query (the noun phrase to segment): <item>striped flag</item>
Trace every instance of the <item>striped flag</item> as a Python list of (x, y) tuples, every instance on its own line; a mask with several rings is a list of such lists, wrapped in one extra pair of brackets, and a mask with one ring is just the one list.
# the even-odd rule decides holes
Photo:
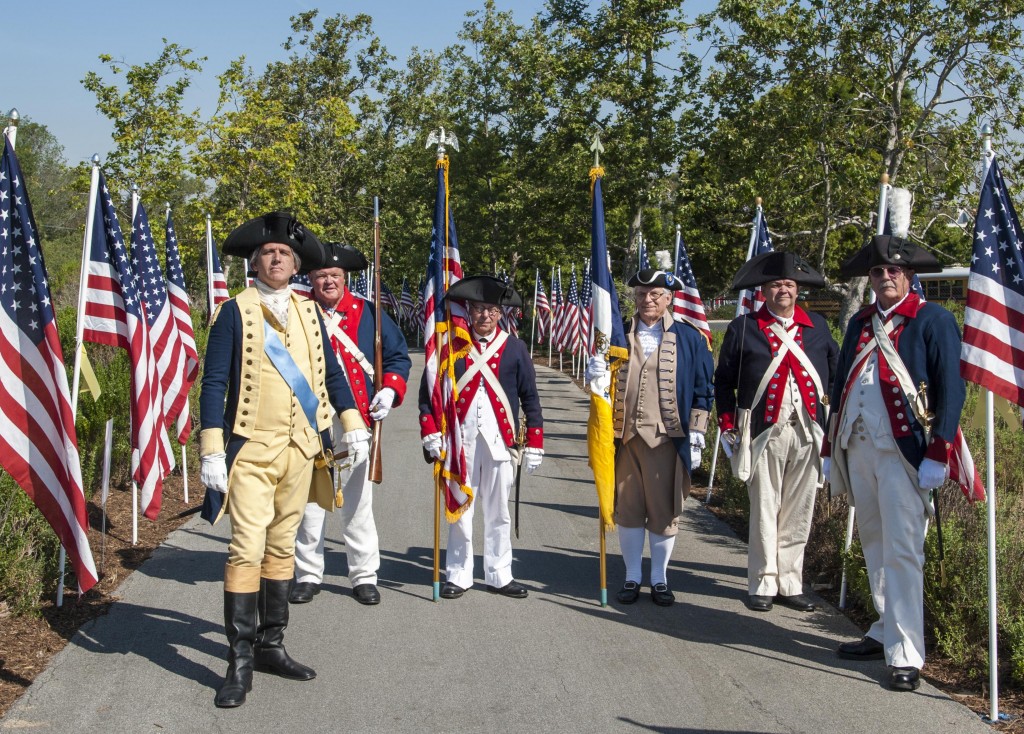
[[(773, 248), (766, 220), (759, 205), (756, 220), (756, 233), (753, 245), (748, 260), (767, 252), (771, 252)], [(765, 300), (760, 286), (753, 289), (743, 289), (739, 294), (737, 310), (737, 316), (756, 311), (761, 307)]]
[(564, 306), (564, 302), (561, 285), (560, 267), (556, 276), (555, 269), (552, 270), (551, 295), (552, 320), (551, 325), (551, 344), (557, 349), (559, 349), (559, 333), (562, 327)]
[(134, 285), (143, 301), (145, 318), (147, 322), (152, 353), (155, 363), (163, 400), (162, 414), (166, 426), (175, 423), (187, 400), (191, 382), (186, 379), (188, 369), (186, 353), (177, 328), (177, 324), (168, 295), (167, 288), (144, 205), (138, 201), (133, 224), (131, 240), (132, 268), (135, 279)]
[(403, 278), (400, 307), (400, 312), (405, 321), (413, 321), (416, 308), (409, 286), (407, 278)]
[(471, 343), (468, 315), (461, 303), (449, 302), (443, 298), (446, 291), (463, 277), (455, 225), (448, 199), (448, 174), (449, 160), (446, 156), (437, 162), (437, 186), (427, 276), (424, 296), (426, 319), (424, 331), (425, 363), (425, 376), (434, 419), (442, 436), (442, 460), (435, 463), (435, 473), (440, 472), (445, 484), (446, 516), (450, 522), (456, 521), (472, 501), (473, 492), (468, 483), (468, 471), (457, 410), (456, 380), (454, 370), (454, 361), (468, 353)]
[(146, 517), (155, 520), (160, 508), (163, 478), (174, 463), (164, 428), (160, 383), (153, 356), (143, 306), (110, 194), (101, 171), (98, 171), (98, 188), (86, 268), (84, 328), (84, 340), (127, 349), (132, 369), (130, 410), (131, 414), (132, 474), (140, 489), (140, 501)]
[(682, 290), (674, 291), (673, 310), (674, 318), (678, 321), (688, 321), (699, 329), (705, 336), (710, 344), (712, 336), (705, 310), (681, 234), (677, 229), (677, 247), (675, 269), (675, 275), (683, 284)]
[(384, 307), (390, 309), (394, 315), (396, 319), (400, 318), (400, 304), (398, 299), (390, 288), (382, 281), (381, 284), (381, 300)]
[(0, 395), (4, 416), (0, 423), (0, 465), (26, 493), (57, 535), (70, 557), (81, 594), (95, 585), (98, 577), (87, 538), (88, 520), (75, 427), (75, 420), (42, 252), (22, 172), (7, 135), (2, 136), (4, 148), (0, 168), (0, 290), (4, 295), (0, 300)]
[(291, 289), (297, 296), (313, 299), (313, 290), (311, 282), (307, 274), (301, 273), (292, 276), (289, 281), (289, 285)]
[(584, 269), (582, 289), (580, 293), (579, 322), (580, 346), (584, 353), (589, 356), (595, 353), (592, 335), (592, 282), (589, 261)]
[[(519, 337), (519, 320), (522, 316), (522, 309), (518, 307), (504, 307), (502, 315), (499, 321), (499, 327), (513, 336)], [(505, 284), (509, 284), (511, 280), (507, 273), (502, 272), (501, 277)]]
[(417, 290), (416, 299), (414, 306), (414, 313), (417, 324), (421, 330), (425, 330), (427, 318), (426, 306), (424, 297), (426, 284), (424, 280), (421, 278), (419, 286)]
[[(184, 278), (178, 245), (170, 210), (168, 210), (165, 226), (165, 250), (167, 274), (167, 290), (180, 341), (186, 358), (184, 380), (187, 384), (185, 391), (186, 395), (197, 377), (199, 363), (190, 309), (190, 305)], [(177, 439), (181, 445), (185, 444), (191, 432), (191, 422), (188, 399), (176, 418), (176, 429)]]
[(574, 354), (580, 349), (580, 302), (575, 269), (574, 268), (571, 279), (565, 303), (560, 313), (561, 319), (556, 335), (556, 349)]
[(218, 306), (230, 298), (226, 278), (208, 228), (207, 249), (208, 300), (208, 315), (211, 320)]
[(609, 271), (601, 183), (603, 169), (595, 167), (590, 170), (592, 210), (592, 232), (591, 255), (593, 328), (596, 353), (607, 356), (612, 371), (602, 385), (596, 380), (589, 385), (590, 407), (587, 432), (589, 464), (594, 474), (599, 506), (599, 516), (603, 528), (614, 528), (613, 516), (615, 483), (614, 454), (614, 431), (610, 389), (618, 363), (627, 356), (626, 344), (616, 291)]
[(536, 304), (535, 302), (537, 338), (538, 343), (543, 344), (544, 337), (552, 332), (552, 310), (547, 295), (544, 290), (543, 283), (540, 281), (538, 269), (536, 276)]
[(360, 271), (353, 281), (350, 288), (351, 292), (365, 299), (368, 298), (368, 279), (365, 271)]

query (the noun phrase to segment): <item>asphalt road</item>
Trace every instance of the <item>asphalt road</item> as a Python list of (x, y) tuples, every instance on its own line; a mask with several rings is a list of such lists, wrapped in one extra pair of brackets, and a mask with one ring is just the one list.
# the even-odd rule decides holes
[[(225, 669), (221, 587), (228, 521), (212, 528), (197, 518), (175, 533), (121, 587), (110, 613), (84, 627), (0, 722), (4, 732), (416, 732), (881, 732), (990, 732), (976, 715), (926, 684), (916, 693), (889, 692), (883, 662), (840, 662), (833, 653), (838, 644), (861, 633), (831, 606), (808, 615), (781, 608), (759, 615), (744, 608), (746, 546), (699, 504), (688, 500), (668, 577), (678, 602), (668, 609), (654, 606), (647, 591), (635, 606), (599, 605), (597, 502), (586, 460), (584, 395), (561, 375), (542, 369), (539, 379), (546, 420), (546, 456), (542, 468), (523, 481), (522, 538), (515, 542), (514, 575), (531, 590), (527, 600), (508, 599), (484, 592), (477, 558), (477, 587), (459, 600), (432, 602), (432, 482), (419, 447), (415, 406), (411, 402), (395, 410), (385, 427), (385, 481), (374, 497), (382, 548), (381, 605), (362, 607), (351, 597), (337, 519), (329, 527), (326, 587), (311, 604), (294, 607), (285, 640), (290, 654), (318, 671), (316, 680), (300, 684), (257, 672), (247, 704), (234, 710), (216, 710), (212, 701)], [(624, 576), (615, 534), (608, 535), (608, 590), (612, 599)]]

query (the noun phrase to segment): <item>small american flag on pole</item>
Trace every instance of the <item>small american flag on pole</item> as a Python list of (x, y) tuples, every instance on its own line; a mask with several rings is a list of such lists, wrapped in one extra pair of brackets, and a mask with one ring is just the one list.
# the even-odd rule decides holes
[(536, 274), (536, 293), (537, 293), (535, 306), (536, 312), (537, 341), (542, 344), (544, 339), (551, 331), (552, 325), (552, 321), (551, 317), (552, 313), (550, 304), (547, 295), (544, 290), (543, 284), (540, 279), (538, 270)]
[(580, 294), (579, 317), (580, 346), (587, 356), (593, 355), (595, 351), (595, 346), (593, 342), (592, 325), (592, 281), (590, 264), (588, 260), (584, 268), (582, 287)]
[(291, 289), (297, 296), (313, 299), (313, 292), (312, 285), (308, 275), (304, 273), (298, 274), (292, 276), (289, 283)]
[(112, 200), (101, 170), (98, 174), (98, 191), (88, 254), (83, 336), (86, 340), (127, 349), (132, 370), (130, 410), (133, 478), (140, 486), (140, 501), (146, 517), (154, 520), (159, 513), (162, 491), (162, 480), (174, 463), (164, 428), (161, 390), (143, 306)]
[[(755, 224), (756, 232), (748, 260), (764, 253), (773, 251), (773, 247), (766, 220), (759, 205)], [(736, 315), (738, 316), (758, 310), (764, 302), (764, 297), (759, 286), (753, 289), (745, 289), (740, 292)]]
[(574, 355), (578, 350), (580, 345), (580, 302), (575, 269), (572, 274), (565, 304), (560, 311), (561, 322), (557, 331), (556, 348), (560, 351), (568, 351)]
[(230, 298), (226, 278), (209, 231), (209, 222), (208, 224), (207, 252), (208, 272), (208, 301), (208, 313), (211, 320), (218, 306)]
[(6, 134), (0, 170), (0, 395), (4, 416), (0, 424), (0, 464), (23, 489), (53, 529), (71, 559), (81, 593), (90, 589), (98, 579), (87, 536), (88, 523), (73, 410), (42, 252), (36, 237), (36, 228), (20, 167)]
[[(190, 304), (185, 283), (177, 239), (170, 210), (168, 208), (165, 229), (165, 243), (167, 278), (167, 290), (182, 347), (186, 358), (184, 379), (187, 383), (186, 394), (197, 377), (199, 362), (190, 311)], [(191, 423), (188, 400), (176, 418), (177, 439), (182, 446), (186, 443), (191, 431)]]
[(413, 321), (415, 310), (415, 306), (409, 286), (407, 278), (403, 278), (402, 291), (401, 289), (400, 303), (402, 318), (406, 321)]
[(675, 268), (675, 276), (681, 281), (683, 286), (682, 290), (675, 291), (673, 302), (673, 313), (676, 320), (686, 320), (695, 326), (703, 333), (710, 343), (712, 336), (705, 310), (697, 285), (687, 251), (680, 232), (677, 229), (677, 248)]

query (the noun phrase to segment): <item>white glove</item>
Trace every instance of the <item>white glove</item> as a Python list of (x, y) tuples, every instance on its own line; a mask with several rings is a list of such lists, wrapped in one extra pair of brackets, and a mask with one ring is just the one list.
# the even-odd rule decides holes
[(527, 447), (524, 452), (524, 456), (525, 468), (528, 474), (532, 474), (536, 469), (540, 467), (543, 459), (543, 449), (530, 447)]
[(430, 456), (436, 460), (441, 459), (441, 448), (442, 444), (441, 433), (437, 432), (428, 435), (422, 438), (422, 444), (423, 448)]
[(690, 432), (690, 447), (691, 470), (701, 465), (702, 450), (705, 446), (705, 438), (703, 434), (696, 432)]
[(918, 481), (919, 487), (923, 490), (930, 490), (938, 487), (942, 485), (946, 479), (948, 470), (947, 465), (928, 458), (924, 458), (918, 469)]
[(585, 369), (585, 381), (589, 383), (606, 375), (608, 371), (608, 365), (603, 355), (596, 355), (590, 358)]
[(224, 494), (227, 492), (227, 478), (226, 455), (224, 452), (220, 452), (211, 454), (201, 457), (200, 480), (203, 485), (209, 489)]
[(364, 429), (358, 429), (344, 433), (340, 440), (346, 445), (348, 451), (350, 463), (353, 468), (367, 460), (369, 453), (370, 433)]
[(738, 435), (735, 429), (731, 429), (722, 432), (721, 439), (721, 446), (727, 458), (731, 459), (734, 451), (735, 445), (738, 439)]
[(831, 457), (824, 457), (822, 461), (822, 474), (825, 481), (830, 481)]
[(394, 389), (389, 387), (384, 387), (374, 395), (374, 397), (369, 406), (370, 417), (376, 421), (381, 421), (388, 415), (396, 397), (396, 393)]

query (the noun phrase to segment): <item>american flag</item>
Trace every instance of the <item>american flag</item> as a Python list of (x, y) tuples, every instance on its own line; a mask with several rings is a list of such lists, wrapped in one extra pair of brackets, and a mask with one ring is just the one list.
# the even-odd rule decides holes
[(351, 287), (351, 292), (364, 298), (368, 298), (368, 281), (366, 271), (360, 271), (353, 281)]
[(417, 325), (422, 330), (426, 328), (427, 315), (424, 295), (426, 286), (425, 281), (421, 278), (417, 291), (414, 307), (414, 313)]
[(536, 274), (536, 292), (535, 315), (537, 342), (543, 344), (544, 337), (551, 332), (552, 322), (552, 313), (549, 301), (539, 277), (539, 269)]
[(382, 281), (381, 284), (381, 297), (382, 305), (387, 308), (390, 308), (396, 319), (400, 317), (400, 302), (391, 289)]
[(580, 324), (580, 346), (585, 352), (589, 356), (595, 353), (595, 346), (593, 342), (592, 327), (592, 289), (591, 270), (589, 261), (584, 265), (582, 289), (580, 296), (579, 314)]
[(218, 306), (229, 299), (229, 293), (225, 276), (214, 244), (208, 230), (207, 248), (208, 280), (208, 315), (211, 320)]
[(299, 296), (311, 299), (313, 298), (313, 290), (311, 282), (307, 274), (303, 273), (294, 275), (290, 279), (289, 284), (292, 291)]
[(155, 360), (163, 398), (163, 415), (166, 426), (176, 421), (188, 399), (188, 393), (192, 383), (185, 378), (188, 371), (187, 356), (177, 328), (177, 323), (169, 298), (162, 270), (144, 205), (139, 201), (133, 223), (131, 249), (135, 285), (144, 304), (144, 314), (148, 324), (152, 354)]
[[(513, 336), (518, 337), (519, 333), (518, 331), (519, 321), (522, 315), (522, 310), (518, 307), (504, 307), (502, 316), (499, 322), (499, 327)], [(507, 273), (503, 272), (501, 275), (502, 280), (508, 285), (511, 280)]]
[(675, 275), (683, 284), (682, 290), (675, 291), (673, 302), (673, 308), (674, 318), (678, 321), (686, 320), (695, 326), (703, 333), (710, 343), (712, 337), (705, 310), (692, 269), (681, 233), (677, 231), (677, 253), (675, 267)]
[(463, 277), (455, 225), (448, 199), (448, 160), (447, 156), (437, 162), (437, 189), (424, 297), (426, 319), (424, 331), (425, 373), (433, 414), (442, 435), (442, 458), (440, 470), (445, 486), (446, 516), (451, 523), (459, 518), (472, 501), (473, 492), (468, 483), (468, 470), (457, 411), (456, 381), (454, 371), (455, 360), (467, 353), (471, 345), (468, 316), (462, 303), (442, 299), (446, 291)]
[(555, 268), (552, 270), (551, 293), (552, 320), (551, 325), (551, 344), (557, 349), (559, 349), (559, 334), (562, 328), (564, 306), (565, 306), (562, 292), (560, 267), (556, 276)]
[(102, 172), (97, 170), (98, 186), (88, 255), (83, 336), (85, 340), (127, 349), (132, 370), (130, 412), (131, 416), (132, 474), (140, 489), (140, 499), (146, 518), (155, 519), (159, 512), (163, 478), (174, 463), (164, 428), (160, 384), (142, 303), (111, 197)]
[(407, 278), (403, 278), (401, 295), (400, 312), (404, 320), (408, 321), (412, 321), (415, 313), (415, 306), (409, 286)]
[[(165, 247), (167, 274), (167, 290), (182, 347), (186, 357), (185, 374), (183, 379), (187, 382), (186, 394), (197, 377), (199, 361), (190, 311), (190, 305), (184, 279), (178, 244), (170, 211), (168, 209), (165, 227)], [(183, 446), (191, 433), (191, 422), (188, 400), (177, 417), (176, 424), (177, 439)]]
[(638, 271), (650, 268), (650, 262), (648, 253), (647, 244), (642, 233), (638, 233)]
[(560, 312), (561, 320), (556, 332), (556, 348), (560, 351), (568, 351), (574, 355), (578, 350), (580, 345), (580, 303), (575, 270), (573, 270), (566, 301)]
[[(750, 256), (752, 258), (767, 252), (771, 252), (773, 248), (766, 220), (759, 207), (756, 221), (757, 233)], [(738, 316), (758, 310), (764, 302), (764, 297), (760, 286), (753, 289), (743, 289), (739, 295), (736, 315)]]
[(87, 537), (88, 522), (73, 410), (43, 256), (36, 237), (37, 232), (21, 169), (6, 134), (0, 170), (0, 399), (5, 417), (0, 422), (0, 465), (23, 489), (53, 529), (67, 551), (76, 575), (80, 592), (88, 591), (97, 581), (97, 574)]

